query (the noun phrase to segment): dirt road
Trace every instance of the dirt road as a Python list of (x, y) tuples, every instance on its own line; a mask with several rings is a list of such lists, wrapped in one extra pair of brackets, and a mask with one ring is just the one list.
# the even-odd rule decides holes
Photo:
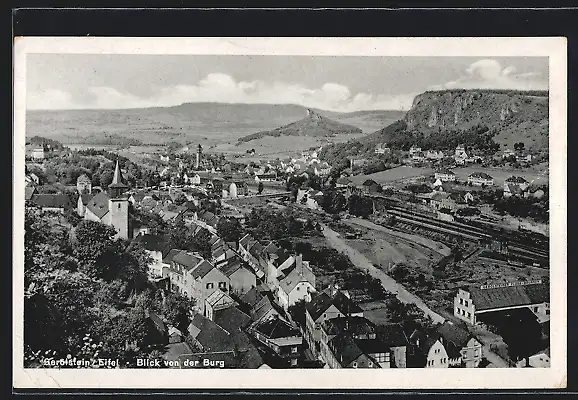
[(324, 235), (331, 246), (337, 250), (348, 255), (352, 262), (359, 268), (369, 272), (371, 276), (380, 280), (384, 288), (388, 291), (395, 294), (399, 300), (405, 303), (412, 303), (422, 310), (425, 314), (430, 316), (434, 322), (438, 322), (442, 323), (445, 319), (441, 316), (433, 311), (418, 297), (408, 291), (400, 284), (381, 270), (377, 268), (362, 254), (350, 246), (340, 237), (338, 233), (332, 230), (326, 226), (322, 225)]

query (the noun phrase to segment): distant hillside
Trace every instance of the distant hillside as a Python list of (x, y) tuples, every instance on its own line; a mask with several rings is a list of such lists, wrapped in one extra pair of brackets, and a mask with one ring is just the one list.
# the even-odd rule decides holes
[(479, 90), (462, 90), (429, 91), (415, 97), (412, 107), (404, 118), (408, 130), (421, 132), (427, 135), (433, 135), (445, 130), (465, 130), (478, 125), (485, 126), (491, 130), (495, 129), (497, 133), (494, 139), (497, 143), (511, 147), (517, 142), (524, 142), (527, 148), (548, 149), (548, 91)]
[(277, 128), (272, 130), (258, 132), (250, 135), (245, 136), (239, 139), (239, 143), (247, 142), (263, 138), (267, 136), (277, 137), (284, 136), (298, 136), (321, 137), (329, 137), (341, 134), (357, 134), (362, 133), (362, 129), (350, 125), (338, 122), (323, 116), (317, 112), (307, 108), (307, 115), (303, 118), (297, 121)]
[(410, 109), (403, 118), (369, 135), (347, 142), (325, 147), (320, 156), (331, 163), (338, 163), (346, 157), (372, 155), (377, 143), (386, 143), (389, 147), (406, 150), (414, 143), (425, 149), (433, 148), (442, 149), (452, 148), (461, 143), (490, 151), (505, 147), (513, 148), (514, 143), (523, 142), (528, 149), (548, 150), (548, 92), (537, 91), (527, 92), (503, 90), (461, 90), (430, 91), (416, 96)]
[[(286, 104), (280, 105), (258, 104), (198, 103), (186, 103), (178, 106), (140, 109), (108, 110), (26, 111), (26, 137), (39, 136), (60, 141), (65, 144), (78, 143), (95, 144), (99, 141), (121, 143), (161, 144), (172, 141), (182, 143), (202, 141), (207, 147), (218, 144), (237, 143), (238, 138), (257, 132), (268, 131), (303, 118), (307, 112), (307, 108), (297, 105)], [(352, 113), (342, 113), (319, 110), (312, 111), (338, 122), (342, 122), (361, 129), (364, 133), (370, 133), (402, 117), (403, 113), (395, 111), (363, 111)]]

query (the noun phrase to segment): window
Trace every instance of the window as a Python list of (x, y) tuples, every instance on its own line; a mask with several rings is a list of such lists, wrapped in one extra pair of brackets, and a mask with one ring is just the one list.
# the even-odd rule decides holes
[(206, 289), (213, 289), (214, 285), (214, 283), (210, 283), (212, 282), (206, 284)]
[(371, 367), (369, 368), (373, 367), (373, 365), (372, 361), (368, 361), (368, 367)]
[(357, 368), (357, 362), (354, 361), (352, 364), (353, 369), (354, 368)]
[(222, 289), (226, 289), (227, 287), (227, 283), (225, 282), (219, 282), (219, 288)]
[(545, 312), (546, 315), (550, 315), (550, 309), (546, 309)]
[(297, 288), (297, 291), (300, 291), (300, 286), (297, 286), (296, 290)]
[(384, 361), (386, 362), (390, 362), (390, 355), (389, 353), (385, 353), (384, 357)]
[(471, 319), (471, 313), (469, 312), (467, 314), (469, 319), (470, 317)]
[(120, 209), (121, 208), (121, 204), (119, 203), (118, 202), (117, 208)]
[(291, 349), (291, 353), (297, 353), (298, 349), (297, 347), (292, 347)]
[(296, 359), (291, 359), (291, 366), (295, 366), (297, 365), (297, 361), (299, 360)]
[(468, 301), (464, 301), (464, 304), (467, 308), (468, 306)]
[(459, 302), (462, 306), (463, 304), (463, 299), (461, 298), (460, 297)]

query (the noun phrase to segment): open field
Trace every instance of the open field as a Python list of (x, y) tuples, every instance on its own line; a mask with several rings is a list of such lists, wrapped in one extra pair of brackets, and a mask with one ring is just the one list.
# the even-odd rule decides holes
[(367, 179), (371, 179), (380, 184), (390, 184), (396, 181), (432, 174), (435, 172), (430, 168), (422, 168), (407, 166), (401, 166), (392, 169), (367, 175), (363, 175), (363, 174), (353, 177), (353, 182), (356, 184), (362, 184)]

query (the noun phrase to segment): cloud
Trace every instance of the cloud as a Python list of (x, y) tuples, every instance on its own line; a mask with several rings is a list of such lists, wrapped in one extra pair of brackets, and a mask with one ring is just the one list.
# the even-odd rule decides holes
[(466, 69), (465, 74), (456, 80), (439, 85), (429, 86), (429, 90), (455, 89), (453, 88), (470, 89), (504, 89), (527, 90), (548, 90), (548, 81), (540, 73), (534, 72), (515, 74), (516, 70), (514, 66), (508, 66), (504, 68), (498, 61), (491, 59), (483, 59), (473, 63)]
[(193, 85), (176, 85), (162, 88), (150, 97), (140, 97), (109, 87), (90, 87), (87, 93), (90, 99), (83, 102), (73, 101), (71, 95), (64, 91), (53, 89), (29, 94), (27, 101), (27, 109), (118, 109), (169, 106), (173, 106), (188, 102), (211, 102), (261, 104), (295, 104), (332, 111), (348, 112), (361, 110), (394, 109), (408, 110), (416, 94), (390, 95), (374, 95), (367, 93), (352, 93), (348, 87), (335, 82), (328, 82), (317, 88), (310, 88), (301, 84), (277, 81), (267, 82), (261, 80), (249, 81), (236, 81), (232, 76), (221, 73), (211, 73)]

